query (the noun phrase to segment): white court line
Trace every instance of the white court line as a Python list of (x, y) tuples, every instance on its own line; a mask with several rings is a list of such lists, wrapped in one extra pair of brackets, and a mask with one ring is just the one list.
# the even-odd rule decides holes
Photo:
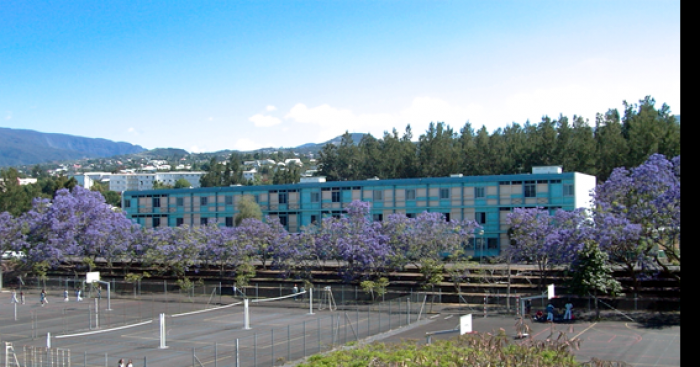
[(109, 332), (114, 331), (122, 330), (135, 327), (144, 325), (149, 324), (153, 322), (153, 320), (149, 320), (141, 323), (129, 325), (124, 326), (110, 329), (88, 332), (76, 334), (68, 335), (55, 336), (56, 339), (60, 339), (74, 337), (92, 335)]
[(186, 313), (177, 314), (171, 315), (171, 318), (176, 318), (184, 316), (192, 315), (206, 312), (219, 310), (243, 304), (242, 302), (238, 302), (240, 303), (236, 303), (216, 308), (194, 311)]

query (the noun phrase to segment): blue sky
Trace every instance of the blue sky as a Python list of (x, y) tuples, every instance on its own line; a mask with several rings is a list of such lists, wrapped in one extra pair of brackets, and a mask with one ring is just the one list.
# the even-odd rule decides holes
[(595, 114), (650, 95), (680, 115), (680, 1), (300, 1), (5, 1), (0, 2), (0, 126), (126, 141), (148, 148), (175, 147), (195, 152), (228, 149), (250, 150), (265, 147), (291, 147), (311, 142), (320, 143), (348, 131), (370, 133), (377, 137), (394, 128), (402, 132), (409, 123), (416, 137), (425, 131), (430, 121), (444, 121), (458, 131), (468, 120), (477, 128), (485, 126), (491, 131), (514, 122), (539, 121), (543, 115), (580, 115), (594, 122)]

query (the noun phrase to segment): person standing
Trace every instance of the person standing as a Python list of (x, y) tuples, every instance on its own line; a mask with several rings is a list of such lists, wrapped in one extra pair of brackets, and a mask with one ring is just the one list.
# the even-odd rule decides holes
[(553, 303), (549, 303), (546, 308), (547, 316), (547, 322), (553, 322), (554, 320), (554, 306), (551, 304)]
[(81, 293), (81, 289), (79, 288), (77, 288), (75, 292), (76, 296), (76, 302), (81, 302), (82, 300)]
[(572, 312), (573, 306), (573, 305), (570, 300), (566, 303), (565, 308), (565, 312), (564, 319), (567, 320), (572, 320), (573, 318)]
[(133, 363), (132, 360), (129, 360), (127, 364), (126, 363), (126, 367), (133, 367)]
[(122, 359), (120, 359), (118, 363), (118, 367), (126, 367), (125, 363), (124, 365), (124, 360)]
[(233, 286), (232, 287), (233, 297), (236, 297), (238, 292), (238, 289), (235, 283), (231, 285)]
[(67, 289), (64, 289), (63, 296), (64, 294), (64, 302), (69, 302), (69, 295)]
[(42, 308), (46, 302), (47, 305), (48, 303), (48, 301), (46, 297), (46, 293), (44, 289), (43, 288), (40, 294), (40, 301)]
[(99, 301), (100, 299), (101, 301), (101, 286), (98, 286), (98, 293), (97, 291), (98, 295), (97, 293), (98, 297), (97, 297)]
[(13, 289), (11, 299), (11, 303), (19, 303), (17, 297), (16, 290)]
[(25, 300), (24, 293), (21, 289), (20, 292), (20, 300), (21, 304), (25, 304)]
[(293, 293), (295, 294), (294, 299), (296, 302), (298, 299), (298, 294), (299, 290), (296, 284), (294, 284), (293, 289)]

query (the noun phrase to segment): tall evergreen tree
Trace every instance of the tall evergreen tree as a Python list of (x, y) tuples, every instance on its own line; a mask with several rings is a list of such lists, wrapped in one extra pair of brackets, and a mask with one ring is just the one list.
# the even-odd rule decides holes
[(421, 177), (443, 177), (458, 171), (459, 167), (459, 157), (458, 153), (455, 149), (455, 135), (452, 129), (443, 122), (433, 123), (431, 122), (426, 133), (419, 137), (418, 154), (418, 161), (421, 166)]
[(680, 127), (676, 122), (675, 116), (671, 115), (670, 108), (665, 104), (659, 109), (655, 109), (655, 101), (651, 96), (647, 96), (636, 104), (630, 104), (624, 101), (625, 111), (623, 119), (623, 134), (628, 141), (630, 150), (628, 157), (627, 166), (632, 167), (640, 165), (651, 155), (655, 153), (661, 153), (668, 156), (674, 156), (680, 154)]
[(596, 114), (596, 124), (595, 133), (597, 178), (599, 182), (606, 181), (615, 167), (624, 167), (627, 161), (628, 144), (622, 133), (622, 126), (620, 122), (620, 114), (616, 109), (612, 109), (603, 114)]

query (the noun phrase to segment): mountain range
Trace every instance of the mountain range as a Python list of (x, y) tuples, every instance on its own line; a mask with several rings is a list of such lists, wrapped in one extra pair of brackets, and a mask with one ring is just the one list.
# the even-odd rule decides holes
[(105, 139), (81, 137), (63, 134), (45, 133), (29, 130), (4, 128), (0, 127), (0, 167), (27, 165), (49, 162), (87, 158), (96, 158), (138, 153), (146, 151), (143, 147), (123, 142), (116, 142)]
[[(142, 158), (154, 159), (168, 157), (182, 157), (190, 153), (184, 150), (176, 148), (159, 148), (151, 150), (147, 150), (140, 146), (127, 143), (98, 138), (90, 138), (61, 134), (39, 132), (31, 130), (4, 128), (0, 127), (0, 167), (8, 167), (30, 165), (43, 163), (95, 158), (101, 158), (132, 155)], [(307, 143), (298, 147), (288, 148), (263, 148), (254, 151), (263, 151), (292, 150), (301, 154), (316, 153), (326, 144), (330, 143), (339, 145), (342, 138), (340, 136), (323, 143)], [(232, 149), (205, 154), (215, 156), (226, 156), (231, 155)], [(352, 137), (355, 144), (359, 143), (364, 134), (352, 133)]]

